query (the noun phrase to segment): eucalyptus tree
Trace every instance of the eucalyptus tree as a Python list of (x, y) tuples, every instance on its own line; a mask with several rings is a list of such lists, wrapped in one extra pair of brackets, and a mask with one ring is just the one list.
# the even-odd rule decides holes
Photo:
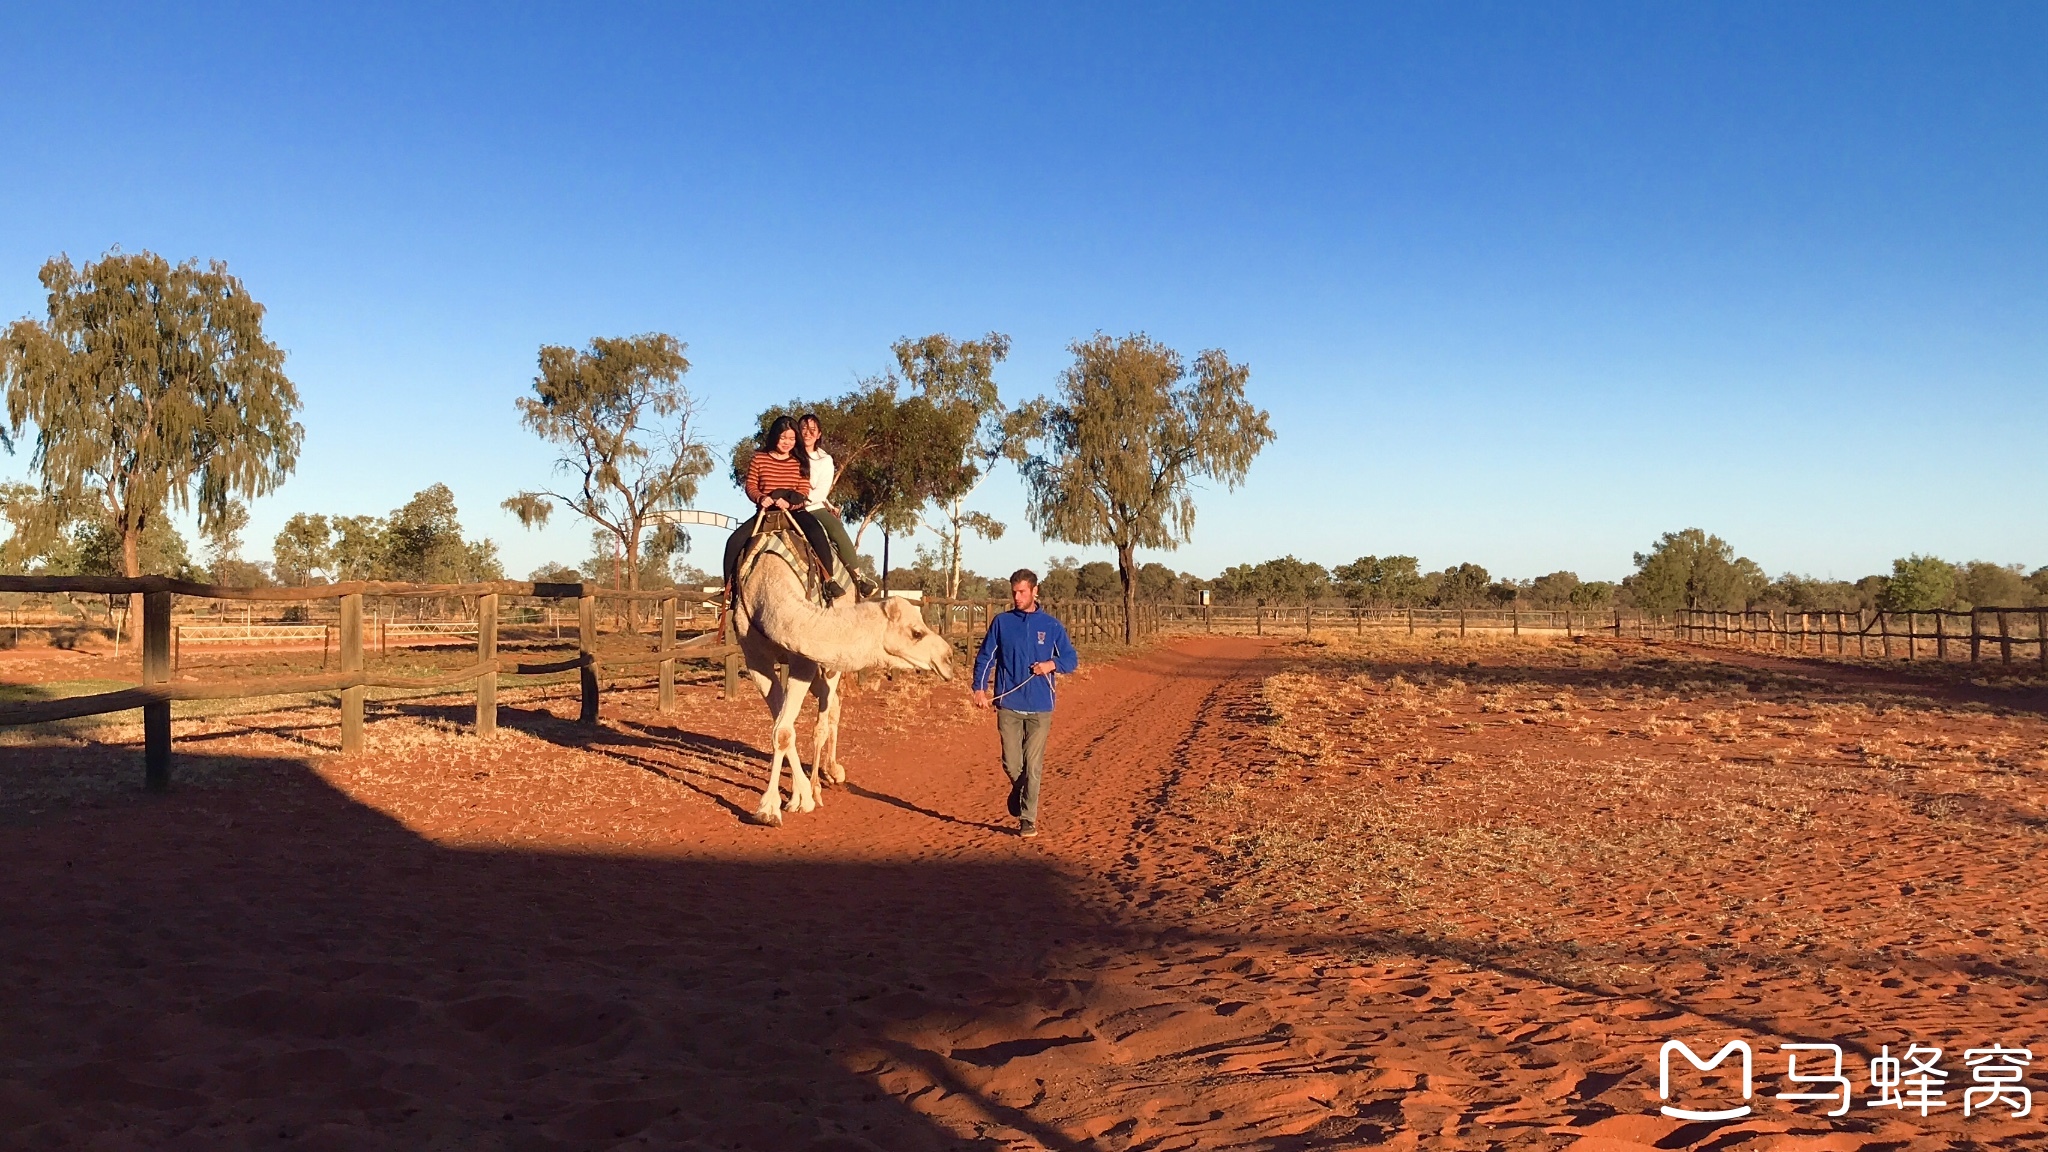
[(144, 533), (173, 509), (196, 509), (203, 533), (229, 519), (238, 499), (272, 493), (294, 469), (303, 438), (297, 390), (283, 371), (285, 355), (263, 332), (264, 309), (222, 262), (172, 264), (154, 253), (111, 252), (80, 270), (62, 255), (45, 263), (39, 277), (47, 292), (47, 320), (16, 320), (0, 338), (0, 375), (8, 409), (3, 437), (9, 450), (34, 427), (33, 465), (42, 495), (41, 514), (22, 526), (34, 539), (51, 540), (90, 509), (118, 540), (121, 573), (141, 576)]
[(711, 453), (694, 437), (695, 402), (680, 380), (690, 367), (683, 344), (668, 334), (654, 333), (631, 337), (593, 339), (587, 349), (543, 345), (532, 395), (517, 398), (522, 424), (545, 441), (563, 449), (555, 469), (569, 480), (563, 488), (522, 491), (502, 503), (528, 528), (544, 525), (556, 503), (582, 517), (617, 543), (626, 587), (638, 590), (643, 543), (659, 511), (694, 500), (700, 479), (715, 467)]
[(1191, 537), (1196, 509), (1190, 485), (1208, 478), (1234, 489), (1245, 477), (1254, 458), (1274, 437), (1267, 414), (1245, 399), (1249, 366), (1233, 363), (1220, 348), (1200, 352), (1190, 367), (1178, 352), (1141, 334), (1115, 339), (1099, 333), (1069, 347), (1076, 359), (1062, 374), (1057, 398), (1030, 408), (1044, 450), (1027, 457), (1022, 465), (1029, 489), (1028, 516), (1045, 538), (1081, 545), (1109, 545), (1115, 548), (1123, 594), (1126, 643), (1134, 641), (1138, 574), (1135, 552), (1139, 547), (1171, 550)]
[(999, 540), (1006, 526), (984, 513), (967, 509), (965, 503), (1000, 459), (1016, 458), (1033, 413), (1013, 413), (1002, 400), (992, 376), (996, 365), (1006, 358), (1011, 343), (1005, 334), (991, 332), (978, 340), (957, 340), (943, 334), (900, 340), (891, 346), (902, 378), (933, 407), (937, 417), (930, 446), (941, 452), (945, 469), (929, 486), (929, 513), (922, 521), (941, 540), (941, 556), (947, 570), (946, 596), (958, 595), (964, 537), (970, 533), (987, 540)]

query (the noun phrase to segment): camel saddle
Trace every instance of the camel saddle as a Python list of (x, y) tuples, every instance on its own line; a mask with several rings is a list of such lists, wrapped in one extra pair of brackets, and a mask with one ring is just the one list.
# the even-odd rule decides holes
[(788, 564), (798, 576), (808, 600), (826, 607), (822, 587), (830, 578), (829, 562), (816, 554), (804, 532), (789, 513), (780, 509), (770, 509), (761, 513), (750, 541), (741, 554), (734, 576), (733, 599), (736, 604), (739, 590), (745, 578), (764, 557), (773, 556)]

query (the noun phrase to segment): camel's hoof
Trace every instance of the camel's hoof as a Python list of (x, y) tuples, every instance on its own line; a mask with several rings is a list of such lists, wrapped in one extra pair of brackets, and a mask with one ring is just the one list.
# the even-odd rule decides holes
[(830, 778), (832, 783), (837, 784), (843, 784), (846, 780), (846, 772), (843, 765), (834, 763), (830, 768)]
[(783, 815), (780, 809), (771, 811), (767, 810), (757, 810), (750, 815), (751, 822), (759, 826), (778, 827), (783, 823)]

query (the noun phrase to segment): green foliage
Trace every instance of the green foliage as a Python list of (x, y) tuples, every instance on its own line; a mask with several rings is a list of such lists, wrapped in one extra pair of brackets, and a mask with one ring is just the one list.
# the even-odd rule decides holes
[(993, 381), (994, 367), (1008, 356), (1009, 337), (992, 331), (979, 340), (956, 340), (942, 333), (898, 341), (892, 347), (901, 377), (935, 411), (937, 427), (950, 434), (930, 447), (947, 455), (951, 465), (932, 488), (926, 503), (931, 512), (922, 520), (942, 541), (943, 562), (948, 570), (948, 595), (958, 595), (964, 538), (970, 534), (986, 540), (999, 540), (1006, 527), (986, 514), (966, 510), (963, 504), (997, 461), (1013, 454), (1031, 417), (1013, 420)]
[[(263, 309), (218, 260), (201, 269), (195, 260), (174, 266), (151, 252), (129, 255), (115, 251), (79, 270), (64, 256), (45, 263), (39, 276), (47, 291), (47, 321), (17, 320), (0, 337), (0, 375), (7, 397), (9, 445), (32, 425), (37, 433), (32, 461), (44, 499), (38, 519), (17, 526), (29, 551), (55, 540), (73, 522), (100, 523), (120, 535), (120, 573), (137, 576), (148, 568), (141, 555), (142, 535), (171, 508), (197, 508), (203, 530), (227, 516), (236, 499), (273, 492), (295, 466), (304, 431), (294, 420), (300, 398), (282, 369), (285, 354), (262, 333)], [(86, 522), (88, 504), (104, 513)]]
[(1736, 557), (1728, 543), (1699, 529), (1693, 528), (1663, 535), (1649, 553), (1635, 553), (1636, 573), (1623, 581), (1623, 588), (1635, 607), (1649, 612), (1667, 613), (1679, 608), (1718, 610), (1741, 610), (1763, 591), (1769, 581), (1760, 568), (1746, 557)]
[(1377, 607), (1410, 606), (1418, 601), (1422, 584), (1417, 557), (1393, 556), (1382, 557), (1367, 555), (1335, 569), (1333, 574), (1336, 590), (1353, 605)]
[(1469, 608), (1485, 606), (1498, 602), (1488, 595), (1492, 577), (1484, 567), (1470, 563), (1462, 563), (1437, 574), (1427, 600), (1431, 606), (1442, 608)]
[[(50, 554), (45, 572), (52, 575), (125, 576), (124, 535), (116, 526), (101, 516), (74, 522), (68, 530), (64, 543)], [(198, 580), (202, 575), (191, 562), (187, 542), (166, 517), (154, 517), (146, 522), (137, 539), (137, 557), (142, 573)]]
[(279, 583), (294, 587), (311, 583), (316, 573), (329, 571), (334, 563), (333, 532), (328, 517), (322, 514), (295, 513), (273, 540), (273, 571)]
[(1957, 597), (1958, 573), (1955, 566), (1936, 557), (1914, 554), (1894, 561), (1892, 574), (1884, 594), (1884, 608), (1893, 611), (1921, 611), (1954, 607)]
[(1330, 573), (1319, 564), (1302, 561), (1290, 555), (1254, 565), (1240, 565), (1224, 570), (1216, 579), (1216, 588), (1224, 602), (1240, 604), (1297, 604), (1314, 602), (1330, 589)]
[(1105, 561), (1091, 561), (1081, 566), (1076, 575), (1076, 595), (1079, 599), (1091, 601), (1106, 601), (1115, 599), (1120, 593), (1120, 580), (1115, 568)]
[[(250, 570), (261, 571), (240, 558), (242, 535), (250, 521), (246, 504), (234, 499), (208, 524), (202, 525), (201, 534), (207, 557), (209, 579), (217, 583), (251, 586), (256, 582), (250, 579)], [(240, 579), (227, 579), (231, 575)]]
[(1172, 549), (1190, 537), (1196, 511), (1189, 487), (1196, 479), (1216, 479), (1232, 490), (1241, 483), (1257, 453), (1273, 439), (1267, 415), (1244, 399), (1249, 369), (1215, 348), (1198, 354), (1191, 372), (1179, 353), (1140, 334), (1118, 339), (1100, 334), (1070, 346), (1076, 360), (1062, 375), (1058, 399), (1030, 406), (1025, 419), (1036, 424), (1046, 446), (1021, 464), (1029, 487), (1028, 516), (1046, 539), (1115, 547), (1126, 609), (1126, 642), (1134, 638), (1138, 548)]
[(415, 583), (463, 583), (504, 578), (494, 542), (464, 540), (452, 491), (440, 483), (421, 491), (385, 520), (383, 568), (384, 578)]
[(2031, 590), (2023, 565), (2002, 565), (1986, 561), (1972, 561), (1959, 567), (1957, 589), (1961, 601), (1970, 606), (1984, 607), (2025, 605), (2031, 603)]
[(532, 395), (516, 400), (524, 427), (564, 450), (555, 467), (572, 480), (568, 492), (545, 489), (519, 492), (501, 504), (529, 528), (545, 523), (557, 502), (615, 538), (626, 559), (627, 588), (638, 588), (643, 544), (659, 510), (688, 504), (695, 498), (699, 480), (715, 468), (711, 453), (695, 439), (690, 423), (696, 406), (680, 380), (690, 367), (681, 343), (668, 334), (656, 333), (626, 338), (595, 338), (584, 351), (562, 346), (542, 346)]

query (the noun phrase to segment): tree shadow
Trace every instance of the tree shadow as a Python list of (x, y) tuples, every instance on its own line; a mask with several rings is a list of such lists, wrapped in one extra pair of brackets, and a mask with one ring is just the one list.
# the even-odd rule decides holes
[[(1049, 865), (682, 860), (438, 846), (340, 793), (294, 761), (236, 761), (232, 773), (187, 753), (180, 777), (226, 785), (182, 785), (167, 796), (107, 795), (14, 825), (0, 854), (14, 882), (0, 898), (0, 931), (13, 944), (0, 964), (0, 1132), (7, 1147), (73, 1147), (116, 1134), (147, 1147), (358, 1146), (531, 1150), (609, 1148), (632, 1136), (662, 1147), (941, 1149), (985, 1145), (926, 1118), (849, 1065), (845, 1052), (915, 1042), (922, 1017), (973, 1010), (972, 990), (1042, 972), (1053, 943), (1101, 932)], [(980, 1112), (1053, 1148), (1078, 1147), (1022, 1110), (984, 1101)], [(980, 1098), (952, 1079), (938, 1090)]]

